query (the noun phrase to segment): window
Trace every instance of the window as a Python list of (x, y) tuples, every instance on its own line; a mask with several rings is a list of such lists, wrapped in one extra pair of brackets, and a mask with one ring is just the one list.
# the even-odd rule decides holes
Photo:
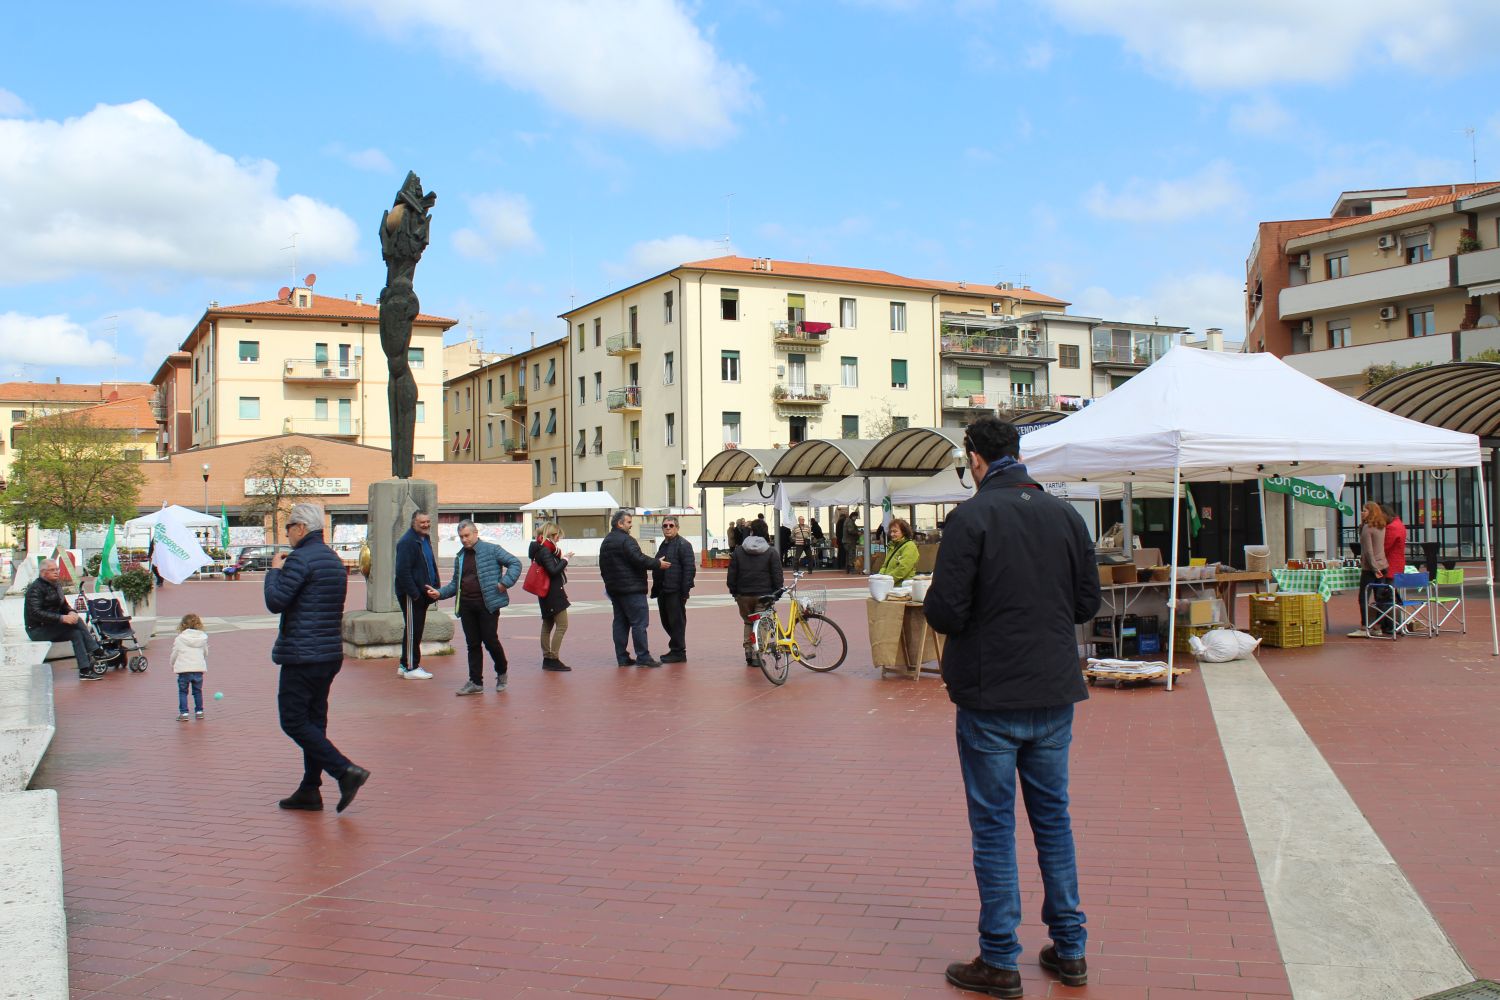
[(328, 361), (328, 345), (325, 343), (315, 343), (314, 359), (316, 364), (321, 365), (326, 365)]
[(673, 323), (674, 292), (669, 290), (664, 293), (664, 322), (668, 324)]
[(1332, 349), (1352, 346), (1352, 333), (1351, 324), (1348, 319), (1342, 319), (1327, 322), (1328, 336), (1328, 347)]
[(789, 420), (789, 443), (793, 445), (800, 444), (807, 440), (808, 425), (807, 416), (791, 416)]
[(908, 429), (909, 425), (909, 417), (905, 416), (892, 416), (891, 420), (892, 424), (892, 432)]
[(666, 478), (666, 492), (665, 496), (666, 506), (674, 508), (677, 504), (677, 482), (675, 476), (669, 475)]
[(541, 412), (538, 410), (533, 413), (531, 432), (531, 438), (536, 438), (540, 437), (541, 431)]
[[(1025, 371), (1014, 369), (1010, 372), (1011, 390), (1013, 396), (1023, 400), (1030, 400), (1034, 398), (1035, 388), (1034, 373), (1030, 371)], [(1030, 405), (1029, 401), (1024, 405)]]
[(592, 447), (592, 453), (596, 455), (602, 454), (603, 449), (602, 426), (595, 426)]
[(578, 384), (578, 392), (579, 394), (578, 401), (580, 405), (586, 402), (586, 378), (583, 376), (578, 376), (577, 380)]
[(541, 459), (539, 458), (534, 460), (534, 485), (538, 486), (541, 485)]
[(490, 378), (486, 380), (486, 404), (493, 404), (494, 390), (494, 378)]
[(1349, 275), (1349, 264), (1348, 251), (1344, 250), (1333, 253), (1325, 254), (1326, 278), (1331, 279), (1340, 278)]
[(891, 364), (891, 388), (907, 388), (908, 380), (908, 370), (907, 361), (903, 359), (892, 359)]
[(472, 391), (472, 386), (465, 386), (464, 399), (464, 410), (472, 410), (473, 406)]
[[(260, 353), (260, 345), (258, 341), (240, 341), (238, 345), (239, 357), (239, 361), (251, 363), (259, 361)], [(196, 375), (196, 364), (195, 366), (195, 377)]]
[(552, 484), (556, 484), (558, 481), (558, 461), (556, 457), (552, 457), (549, 459), (550, 467), (550, 480)]
[(13, 422), (24, 422), (26, 418), (26, 410), (11, 410), (11, 418)]
[(259, 419), (260, 415), (260, 397), (239, 397), (239, 415), (240, 419), (252, 420)]
[(549, 359), (546, 376), (544, 380), (548, 385), (556, 385), (556, 359)]
[(721, 320), (737, 321), (739, 317), (738, 302), (738, 289), (722, 288), (720, 292)]
[(845, 439), (858, 439), (859, 435), (859, 417), (856, 415), (845, 415), (841, 418), (842, 428), (842, 437)]
[(576, 348), (581, 353), (585, 348), (585, 337), (586, 327), (584, 323), (578, 324), (576, 339)]
[(408, 349), (408, 361), (411, 368), (423, 368), (425, 364), (425, 348), (417, 347), (412, 347)]
[(722, 416), (723, 440), (725, 445), (741, 443), (741, 413), (733, 411), (723, 411)]
[(415, 423), (425, 423), (425, 403), (420, 400), (416, 402), (415, 417)]
[(956, 371), (957, 384), (956, 389), (956, 395), (963, 396), (984, 395), (984, 368), (976, 366), (957, 366)]
[(787, 297), (787, 316), (789, 325), (794, 327), (805, 321), (805, 293), (789, 293)]
[(586, 431), (581, 428), (578, 432), (578, 439), (574, 451), (575, 456), (580, 457), (584, 457), (587, 452), (587, 448)]
[(507, 377), (504, 373), (499, 376), (499, 390), (503, 398), (506, 392), (506, 387)]
[(669, 413), (665, 415), (665, 444), (668, 446), (674, 446), (675, 442), (675, 413)]
[(1422, 337), (1431, 335), (1436, 332), (1434, 310), (1431, 306), (1422, 308), (1408, 310), (1409, 335), (1413, 337)]
[(1402, 240), (1406, 264), (1417, 263), (1431, 259), (1430, 233), (1403, 235)]
[(1080, 349), (1078, 345), (1060, 344), (1058, 346), (1060, 367), (1066, 369), (1080, 369)]
[(594, 400), (599, 401), (602, 397), (602, 372), (596, 372), (594, 375)]
[(841, 387), (858, 387), (858, 357), (843, 356), (841, 360)]
[(672, 385), (675, 381), (675, 356), (674, 352), (666, 352), (664, 355), (664, 366), (663, 385)]
[(556, 408), (550, 408), (548, 421), (546, 429), (546, 433), (551, 435), (556, 433), (557, 417), (557, 412)]
[(856, 300), (852, 298), (840, 298), (840, 327), (847, 329), (852, 329), (856, 327)]
[(597, 491), (603, 491), (604, 485), (603, 481), (596, 481), (595, 487)]
[(631, 335), (631, 343), (635, 343), (639, 331), (638, 318), (638, 306), (629, 306), (628, 319), (629, 322), (628, 331)]
[(488, 448), (493, 447), (493, 432), (494, 428), (492, 422), (487, 422), (485, 429), (485, 447)]
[(721, 354), (721, 381), (736, 382), (740, 381), (740, 351), (723, 350)]
[(535, 390), (540, 390), (541, 386), (541, 371), (539, 362), (532, 365), (533, 371), (533, 381), (532, 388)]
[(892, 332), (906, 332), (906, 303), (902, 302), (890, 302), (890, 328)]
[(593, 321), (594, 345), (592, 346), (599, 347), (602, 343), (602, 319), (596, 317)]
[(195, 386), (198, 383), (199, 379), (199, 359), (195, 356), (193, 364), (193, 382)]

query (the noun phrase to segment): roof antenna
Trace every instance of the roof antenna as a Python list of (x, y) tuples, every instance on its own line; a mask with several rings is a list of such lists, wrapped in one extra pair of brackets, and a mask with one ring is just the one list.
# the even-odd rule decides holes
[(292, 252), (292, 256), (290, 272), (291, 274), (291, 285), (295, 286), (297, 283), (297, 239), (300, 234), (295, 231), (291, 236), (291, 242), (289, 246), (280, 248), (283, 252), (289, 250)]
[(1473, 127), (1467, 127), (1461, 130), (1470, 140), (1471, 144), (1471, 155), (1472, 173), (1473, 181), (1477, 184), (1477, 150), (1476, 129)]
[(724, 245), (724, 251), (727, 255), (732, 247), (731, 230), (731, 199), (735, 196), (733, 192), (724, 194), (725, 208), (725, 223), (724, 234), (720, 240)]

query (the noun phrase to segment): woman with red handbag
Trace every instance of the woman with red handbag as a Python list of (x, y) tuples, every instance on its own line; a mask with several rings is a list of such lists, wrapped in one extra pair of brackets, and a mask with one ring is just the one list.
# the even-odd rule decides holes
[(540, 642), (543, 656), (542, 669), (549, 671), (571, 671), (570, 667), (560, 660), (560, 648), (568, 627), (567, 609), (571, 605), (565, 590), (566, 568), (573, 554), (560, 552), (557, 546), (564, 534), (556, 522), (547, 522), (542, 529), (542, 539), (536, 547), (536, 558), (528, 572), (524, 588), (538, 596), (541, 613)]

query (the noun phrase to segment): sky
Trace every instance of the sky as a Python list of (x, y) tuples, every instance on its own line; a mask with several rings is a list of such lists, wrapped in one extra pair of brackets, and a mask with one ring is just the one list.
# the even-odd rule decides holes
[(424, 311), (458, 319), (449, 342), (472, 334), (490, 351), (517, 350), (564, 335), (560, 312), (681, 263), (731, 252), (973, 282), (1015, 281), (1069, 301), (1074, 313), (1243, 333), (1244, 263), (1260, 220), (1326, 216), (1340, 190), (1474, 180), (1500, 179), (1500, 69), (1483, 44), (1500, 25), (1494, 0), (1263, 0), (1241, 3), (1195, 0), (514, 0), (227, 0), (136, 5), (93, 1), (8, 8), (0, 46), (0, 379), (148, 379), (209, 305), (261, 301), (314, 273), (318, 293), (374, 300), (385, 278), (375, 228), (409, 169), (437, 194), (431, 244), (415, 276)]

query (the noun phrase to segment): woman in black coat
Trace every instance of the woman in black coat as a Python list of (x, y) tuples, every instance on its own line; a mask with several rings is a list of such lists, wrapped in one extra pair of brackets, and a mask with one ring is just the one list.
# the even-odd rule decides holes
[(566, 593), (566, 568), (573, 553), (561, 553), (557, 547), (564, 533), (555, 522), (548, 522), (542, 528), (541, 539), (533, 544), (536, 559), (547, 573), (550, 581), (547, 594), (539, 599), (541, 622), (540, 641), (543, 655), (542, 668), (549, 671), (568, 671), (572, 669), (560, 659), (560, 648), (568, 627), (567, 610), (571, 604)]

